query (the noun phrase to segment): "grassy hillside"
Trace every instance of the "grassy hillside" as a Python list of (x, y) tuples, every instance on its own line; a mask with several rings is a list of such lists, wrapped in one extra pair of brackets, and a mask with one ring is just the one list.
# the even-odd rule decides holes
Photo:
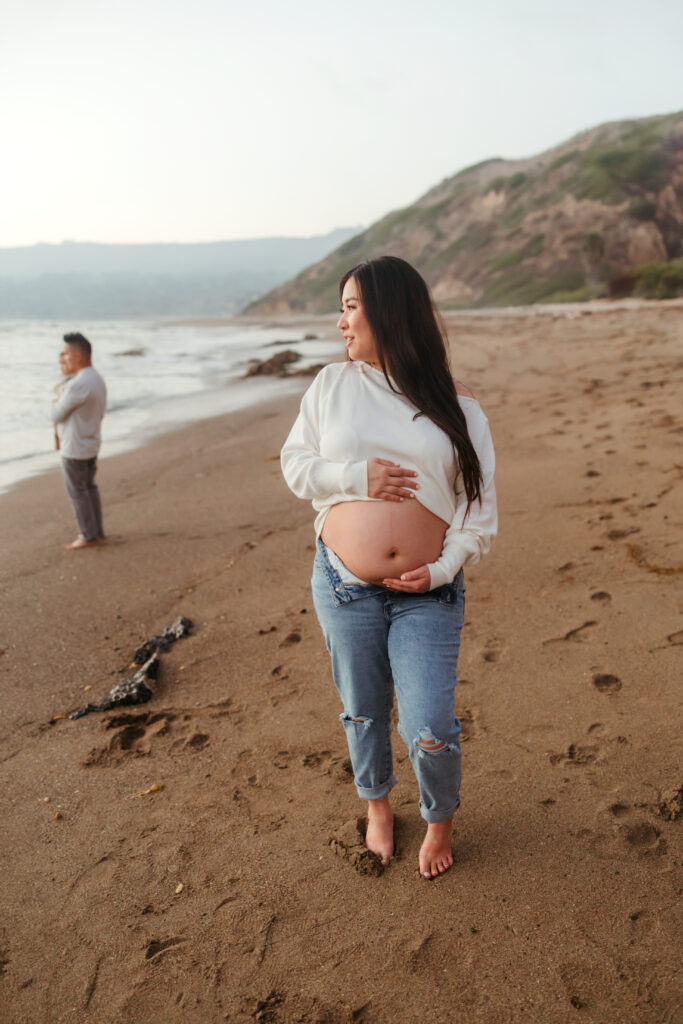
[(672, 115), (612, 123), (594, 128), (534, 158), (512, 161), (495, 158), (465, 169), (442, 182), (409, 207), (392, 212), (281, 287), (249, 306), (249, 313), (324, 312), (337, 307), (337, 283), (342, 273), (357, 262), (386, 253), (402, 256), (421, 269), (441, 307), (475, 307), (583, 300), (602, 295), (639, 293), (664, 297), (683, 292), (683, 111)]

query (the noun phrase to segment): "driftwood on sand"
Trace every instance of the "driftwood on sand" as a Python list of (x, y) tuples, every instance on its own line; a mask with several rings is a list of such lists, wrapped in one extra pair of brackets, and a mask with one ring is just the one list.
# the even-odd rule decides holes
[(133, 663), (140, 666), (134, 675), (123, 680), (111, 689), (107, 697), (99, 703), (89, 703), (69, 714), (69, 720), (76, 720), (91, 712), (107, 711), (120, 706), (144, 704), (153, 697), (153, 691), (147, 683), (156, 681), (160, 665), (159, 654), (167, 651), (175, 641), (189, 634), (193, 624), (190, 620), (180, 616), (159, 635), (149, 639), (136, 650), (133, 659)]

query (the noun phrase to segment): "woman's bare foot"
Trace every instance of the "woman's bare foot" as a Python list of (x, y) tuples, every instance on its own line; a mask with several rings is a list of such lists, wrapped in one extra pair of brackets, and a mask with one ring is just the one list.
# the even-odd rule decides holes
[(431, 880), (448, 870), (453, 864), (452, 844), (451, 839), (453, 817), (444, 821), (428, 824), (425, 838), (420, 851), (419, 858), (420, 873), (423, 877)]
[(380, 800), (368, 800), (368, 824), (365, 841), (367, 848), (380, 857), (383, 865), (387, 865), (394, 852), (393, 829), (394, 816), (388, 796)]

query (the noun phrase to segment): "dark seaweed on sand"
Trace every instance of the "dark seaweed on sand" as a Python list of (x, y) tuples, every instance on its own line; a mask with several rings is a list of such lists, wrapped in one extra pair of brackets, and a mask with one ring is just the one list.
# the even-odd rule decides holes
[(91, 712), (98, 711), (106, 711), (120, 706), (144, 704), (153, 697), (153, 691), (146, 683), (157, 679), (160, 663), (159, 654), (168, 651), (175, 641), (189, 634), (194, 623), (180, 615), (163, 633), (148, 640), (137, 649), (133, 658), (134, 664), (141, 666), (134, 675), (125, 679), (112, 688), (106, 698), (100, 703), (89, 703), (68, 715), (70, 720), (76, 720)]

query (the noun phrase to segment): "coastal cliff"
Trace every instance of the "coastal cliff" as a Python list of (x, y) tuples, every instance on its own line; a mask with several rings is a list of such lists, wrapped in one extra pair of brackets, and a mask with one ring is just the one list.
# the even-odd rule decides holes
[(424, 274), (438, 303), (445, 308), (520, 305), (542, 302), (582, 301), (602, 296), (672, 297), (683, 292), (683, 111), (669, 115), (610, 123), (588, 130), (537, 156), (520, 160), (489, 159), (447, 178), (408, 207), (388, 214), (288, 282), (246, 307), (249, 314), (320, 313), (336, 308), (338, 279), (345, 270), (362, 260), (388, 253), (408, 259)]

